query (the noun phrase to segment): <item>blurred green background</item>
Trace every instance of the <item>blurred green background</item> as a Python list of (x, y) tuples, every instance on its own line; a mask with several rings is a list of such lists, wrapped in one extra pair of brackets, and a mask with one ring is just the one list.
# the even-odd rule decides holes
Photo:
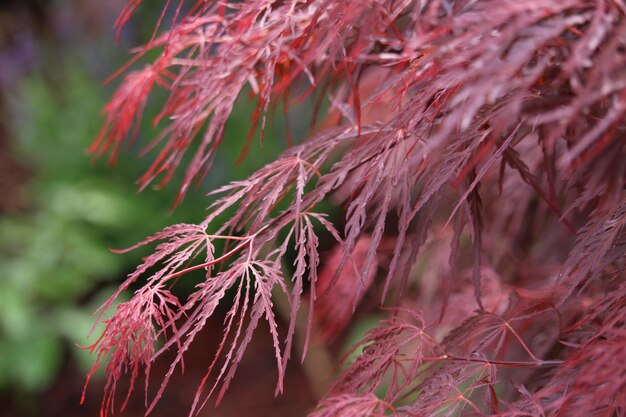
[[(135, 181), (146, 171), (154, 155), (138, 156), (142, 143), (147, 143), (159, 131), (150, 125), (166, 95), (161, 90), (148, 104), (136, 145), (121, 155), (115, 168), (88, 156), (86, 151), (102, 126), (101, 110), (121, 79), (101, 84), (130, 58), (129, 50), (148, 41), (166, 1), (144, 1), (122, 31), (119, 45), (115, 41), (114, 21), (127, 0), (0, 0), (0, 417), (99, 416), (103, 371), (91, 383), (85, 407), (79, 405), (83, 384), (94, 360), (87, 350), (79, 348), (94, 343), (100, 330), (87, 338), (94, 321), (93, 313), (150, 250), (140, 249), (119, 256), (109, 250), (127, 248), (164, 227), (178, 222), (200, 222), (210, 201), (205, 193), (234, 179), (245, 178), (262, 165), (275, 159), (286, 146), (285, 124), (278, 110), (269, 118), (264, 145), (253, 139), (250, 155), (236, 167), (250, 124), (250, 117), (255, 105), (243, 94), (226, 128), (225, 138), (210, 174), (196, 190), (190, 190), (182, 203), (172, 212), (180, 178), (174, 178), (165, 189), (139, 191)], [(288, 369), (285, 394), (273, 396), (276, 377), (272, 340), (260, 330), (253, 340), (224, 403), (216, 411), (207, 406), (202, 415), (279, 417), (305, 415), (319, 395), (310, 376), (294, 360)], [(164, 408), (152, 416), (186, 414), (197, 385), (206, 368), (214, 342), (211, 337), (190, 350), (191, 369), (163, 397)], [(311, 118), (311, 102), (289, 108), (291, 135), (296, 141), (306, 136)], [(338, 354), (357, 340), (378, 321), (368, 315), (337, 349)], [(146, 409), (140, 392), (121, 416), (142, 416)], [(221, 334), (222, 318), (214, 317), (205, 331), (208, 335)], [(339, 220), (340, 211), (329, 202), (322, 208)], [(319, 242), (322, 253), (330, 249), (333, 240)], [(314, 363), (309, 369), (326, 369)]]
[[(102, 161), (94, 161), (87, 156), (86, 149), (97, 134), (102, 122), (100, 111), (118, 80), (103, 88), (102, 81), (128, 59), (127, 50), (146, 41), (161, 10), (161, 2), (146, 2), (138, 11), (141, 17), (133, 20), (122, 32), (121, 45), (115, 45), (114, 21), (125, 2), (120, 0), (31, 0), (0, 1), (0, 415), (72, 415), (49, 406), (51, 388), (69, 374), (86, 375), (93, 360), (86, 351), (75, 346), (92, 344), (95, 338), (86, 339), (93, 322), (91, 314), (147, 252), (139, 250), (125, 255), (114, 255), (109, 248), (126, 248), (170, 223), (199, 221), (208, 202), (204, 194), (210, 189), (235, 177), (241, 178), (276, 155), (284, 144), (268, 140), (261, 153), (255, 152), (239, 167), (234, 166), (248, 129), (251, 104), (243, 103), (228, 126), (225, 143), (217, 163), (200, 189), (189, 192), (183, 203), (170, 213), (177, 189), (176, 179), (162, 191), (146, 190), (138, 194), (135, 181), (148, 167), (151, 157), (139, 158), (135, 149), (122, 156), (116, 167), (110, 168)], [(144, 128), (137, 143), (145, 142), (155, 130)], [(156, 99), (146, 113), (146, 121), (157, 112), (158, 103)], [(270, 126), (269, 136), (283, 137), (276, 124)], [(71, 392), (74, 400), (81, 392)]]

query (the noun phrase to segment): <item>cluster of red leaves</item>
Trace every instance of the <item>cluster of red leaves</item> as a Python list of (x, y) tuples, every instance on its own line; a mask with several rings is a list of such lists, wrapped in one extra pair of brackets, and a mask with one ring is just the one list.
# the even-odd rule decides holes
[[(346, 303), (345, 291), (351, 287), (353, 305), (369, 287), (376, 287), (383, 301), (399, 307), (361, 342), (362, 352), (340, 375), (311, 416), (441, 416), (464, 415), (519, 416), (622, 416), (626, 409), (625, 260), (626, 226), (626, 7), (622, 0), (305, 0), (179, 1), (170, 30), (159, 31), (137, 54), (137, 59), (153, 49), (161, 54), (142, 70), (130, 72), (106, 108), (106, 123), (92, 150), (114, 158), (121, 143), (132, 135), (150, 91), (158, 85), (170, 94), (157, 120), (169, 122), (147, 149), (161, 147), (157, 157), (141, 184), (169, 180), (194, 140), (200, 141), (183, 177), (181, 197), (193, 180), (206, 174), (236, 100), (247, 87), (259, 99), (252, 121), (263, 131), (267, 109), (281, 97), (288, 103), (308, 97), (332, 103), (331, 111), (341, 116), (339, 124), (292, 147), (248, 179), (221, 187), (202, 224), (173, 226), (142, 243), (162, 242), (121, 288), (146, 280), (130, 301), (121, 305), (92, 349), (98, 352), (98, 366), (108, 354), (109, 378), (102, 410), (112, 408), (116, 381), (130, 367), (131, 379), (169, 348), (177, 349), (177, 356), (147, 411), (151, 411), (188, 347), (229, 290), (235, 294), (226, 319), (222, 343), (199, 388), (191, 412), (197, 411), (212, 394), (223, 395), (260, 320), (266, 320), (275, 346), (279, 393), (296, 330), (296, 315), (308, 290), (309, 315), (307, 337), (313, 323), (316, 289), (324, 289), (323, 312), (334, 302)], [(335, 237), (343, 255), (331, 262), (336, 270), (317, 284), (319, 225)], [(205, 268), (207, 277), (185, 301), (164, 290), (188, 272)], [(315, 207), (331, 196), (345, 208), (345, 227), (340, 233)], [(279, 329), (272, 298), (287, 297), (291, 309), (288, 330)], [(393, 242), (388, 259), (379, 262), (382, 242)], [(142, 0), (133, 0), (119, 20), (123, 24)], [(224, 252), (215, 255), (215, 240), (226, 241)], [(209, 234), (206, 227), (220, 220), (217, 232)], [(164, 346), (154, 351), (155, 339), (164, 339)]]

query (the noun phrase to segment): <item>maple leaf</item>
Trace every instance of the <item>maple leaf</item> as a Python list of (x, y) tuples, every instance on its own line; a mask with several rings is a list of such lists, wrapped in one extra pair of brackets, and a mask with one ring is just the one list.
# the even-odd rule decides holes
[[(161, 242), (103, 307), (104, 312), (132, 283), (141, 289), (107, 321), (107, 329), (90, 349), (98, 353), (95, 368), (108, 359), (108, 381), (102, 410), (112, 409), (116, 383), (128, 364), (133, 382), (141, 365), (146, 368), (166, 349), (176, 346), (177, 355), (148, 410), (152, 410), (191, 343), (231, 290), (236, 294), (229, 308), (220, 346), (196, 394), (191, 412), (198, 411), (213, 394), (221, 400), (260, 320), (266, 320), (275, 349), (279, 394), (296, 332), (296, 315), (305, 302), (309, 311), (305, 338), (308, 342), (316, 313), (328, 335), (347, 324), (351, 315), (324, 302), (345, 293), (352, 310), (368, 287), (378, 289), (390, 315), (358, 345), (364, 351), (341, 373), (312, 415), (443, 415), (544, 416), (567, 410), (568, 415), (617, 416), (625, 410), (622, 368), (614, 385), (606, 383), (611, 366), (623, 353), (625, 238), (626, 124), (626, 6), (620, 0), (456, 0), (279, 1), (257, 0), (165, 3), (175, 16), (168, 27), (163, 13), (147, 46), (137, 49), (133, 63), (154, 50), (160, 54), (148, 67), (129, 72), (105, 109), (105, 123), (91, 150), (115, 158), (122, 143), (132, 138), (152, 89), (165, 88), (170, 95), (156, 121), (169, 121), (147, 148), (159, 148), (155, 162), (141, 180), (142, 188), (155, 181), (168, 182), (194, 141), (196, 150), (185, 170), (179, 200), (193, 182), (207, 173), (236, 102), (247, 89), (257, 101), (248, 142), (259, 128), (262, 141), (269, 107), (309, 99), (316, 100), (313, 120), (324, 102), (331, 106), (322, 131), (296, 144), (245, 180), (233, 182), (211, 192), (216, 197), (201, 224), (169, 227), (141, 244)], [(195, 270), (206, 270), (205, 278), (185, 300), (175, 300), (165, 287)], [(342, 207), (345, 217), (341, 228), (319, 211), (320, 202), (330, 199)], [(331, 271), (324, 269), (318, 250), (323, 235), (336, 241)], [(288, 300), (287, 331), (281, 331), (272, 306), (276, 296)], [(119, 25), (126, 23), (142, 0), (131, 0), (120, 16)], [(167, 340), (160, 350), (151, 347), (159, 337)], [(225, 243), (216, 254), (216, 239)], [(118, 339), (114, 331), (127, 328)]]

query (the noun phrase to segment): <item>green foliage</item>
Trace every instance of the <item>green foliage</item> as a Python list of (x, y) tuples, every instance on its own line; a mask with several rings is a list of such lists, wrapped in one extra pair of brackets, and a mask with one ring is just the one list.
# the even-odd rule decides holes
[[(34, 169), (34, 177), (25, 185), (29, 208), (26, 212), (0, 217), (0, 388), (31, 392), (45, 389), (61, 365), (63, 351), (68, 349), (82, 367), (87, 368), (92, 361), (87, 352), (73, 346), (92, 343), (85, 338), (93, 322), (91, 314), (111, 291), (109, 283), (130, 271), (146, 253), (138, 250), (127, 256), (117, 256), (108, 249), (126, 247), (172, 222), (195, 220), (200, 214), (196, 208), (207, 206), (210, 200), (194, 192), (168, 218), (176, 193), (175, 187), (167, 187), (163, 193), (147, 188), (140, 197), (129, 178), (138, 178), (147, 166), (125, 159), (112, 171), (101, 160), (94, 164), (84, 151), (96, 135), (100, 124), (99, 113), (106, 95), (95, 80), (79, 70), (74, 69), (63, 75), (61, 84), (36, 76), (27, 79), (18, 87), (19, 97), (18, 118), (14, 122), (15, 154)], [(249, 124), (243, 111), (228, 128), (226, 144), (218, 161), (221, 169), (215, 170), (207, 181), (214, 185), (224, 183), (237, 157)], [(251, 155), (262, 154), (263, 158), (248, 158), (239, 169), (244, 176), (275, 156), (280, 146), (274, 142), (259, 154), (257, 140)]]

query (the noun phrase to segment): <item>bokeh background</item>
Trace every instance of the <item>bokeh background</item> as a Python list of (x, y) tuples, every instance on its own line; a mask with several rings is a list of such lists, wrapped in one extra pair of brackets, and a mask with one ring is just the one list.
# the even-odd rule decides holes
[[(108, 249), (127, 247), (168, 224), (199, 221), (207, 204), (206, 191), (232, 179), (244, 177), (280, 152), (284, 133), (279, 120), (272, 124), (262, 152), (255, 152), (240, 166), (234, 166), (249, 126), (251, 104), (242, 100), (228, 128), (224, 146), (210, 175), (198, 190), (190, 192), (182, 204), (171, 212), (176, 189), (176, 179), (164, 189), (138, 192), (135, 181), (147, 167), (151, 157), (138, 158), (138, 149), (129, 149), (113, 170), (85, 153), (103, 121), (99, 112), (119, 80), (103, 86), (102, 82), (129, 58), (128, 49), (146, 42), (161, 11), (162, 2), (144, 2), (136, 17), (122, 30), (119, 45), (115, 41), (114, 21), (125, 0), (0, 0), (0, 416), (98, 416), (104, 378), (101, 372), (89, 386), (84, 406), (79, 403), (84, 381), (93, 361), (87, 350), (77, 347), (91, 345), (98, 336), (86, 339), (94, 320), (91, 315), (147, 252), (141, 250), (116, 256)], [(308, 379), (294, 361), (287, 378), (285, 395), (274, 399), (275, 372), (271, 340), (259, 331), (221, 408), (206, 407), (200, 415), (222, 416), (301, 416), (315, 402)], [(211, 357), (222, 320), (218, 317), (208, 325), (206, 340), (198, 342), (187, 357), (185, 378), (177, 376), (152, 416), (186, 415), (196, 386)], [(145, 143), (155, 131), (149, 123), (159, 104), (158, 96), (148, 108), (138, 143)], [(144, 415), (143, 395), (135, 394), (125, 412), (117, 414), (127, 416)], [(292, 129), (307, 129), (296, 124)]]

